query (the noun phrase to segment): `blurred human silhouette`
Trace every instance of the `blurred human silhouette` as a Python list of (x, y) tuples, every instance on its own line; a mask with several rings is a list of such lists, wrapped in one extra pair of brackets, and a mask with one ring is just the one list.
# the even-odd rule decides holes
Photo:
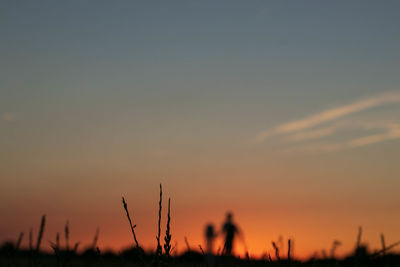
[(231, 255), (232, 253), (234, 243), (234, 239), (237, 234), (239, 234), (239, 230), (237, 226), (233, 223), (233, 215), (231, 212), (227, 212), (226, 219), (225, 223), (223, 225), (222, 232), (225, 236), (225, 240), (223, 252), (224, 255)]
[(216, 235), (215, 229), (213, 224), (212, 223), (208, 223), (206, 226), (205, 231), (206, 243), (206, 247), (207, 251), (205, 252), (208, 254), (213, 254), (213, 248), (214, 242)]

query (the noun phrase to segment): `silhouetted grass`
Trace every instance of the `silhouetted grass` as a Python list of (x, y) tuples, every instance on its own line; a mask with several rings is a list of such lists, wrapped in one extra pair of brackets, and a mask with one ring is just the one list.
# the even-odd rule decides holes
[(167, 258), (169, 259), (171, 255), (170, 256), (171, 248), (171, 238), (172, 238), (170, 230), (170, 223), (171, 219), (170, 214), (170, 198), (168, 201), (168, 209), (167, 220), (166, 233), (164, 239), (165, 243), (164, 244), (164, 251)]
[(161, 227), (162, 208), (162, 184), (160, 184), (160, 188), (159, 203), (158, 220), (158, 232), (156, 237), (157, 243), (156, 254), (160, 257), (162, 254), (162, 249), (160, 241)]
[(126, 213), (130, 226), (134, 240), (136, 247), (136, 248), (140, 248), (139, 244), (137, 240), (134, 228), (137, 226), (135, 225), (133, 225), (132, 222), (127, 206), (127, 204), (123, 196), (122, 199), (123, 205), (125, 212), (126, 210)]
[(24, 233), (20, 233), (16, 242), (7, 242), (0, 246), (0, 266), (42, 267), (53, 266), (61, 267), (74, 266), (133, 266), (137, 265), (144, 266), (158, 266), (159, 264), (171, 266), (276, 266), (369, 266), (400, 266), (400, 254), (394, 254), (389, 251), (399, 245), (400, 241), (386, 246), (384, 235), (380, 234), (382, 249), (370, 253), (367, 246), (362, 243), (362, 230), (360, 226), (356, 240), (354, 252), (345, 258), (340, 260), (335, 258), (335, 252), (341, 242), (334, 239), (329, 257), (324, 252), (322, 258), (314, 257), (306, 261), (300, 262), (293, 257), (293, 240), (289, 239), (287, 243), (287, 258), (281, 258), (280, 251), (283, 247), (283, 241), (278, 245), (273, 240), (271, 244), (275, 254), (275, 261), (268, 252), (258, 259), (250, 256), (247, 251), (244, 259), (232, 256), (224, 256), (220, 248), (214, 256), (204, 252), (200, 244), (199, 246), (200, 252), (191, 249), (186, 237), (185, 241), (187, 250), (179, 255), (172, 256), (171, 211), (171, 198), (168, 199), (167, 219), (163, 247), (161, 243), (162, 187), (160, 183), (160, 190), (158, 208), (158, 214), (157, 243), (154, 251), (145, 251), (140, 248), (135, 232), (136, 225), (133, 224), (125, 199), (122, 198), (123, 206), (128, 219), (134, 242), (134, 246), (117, 254), (107, 251), (101, 252), (97, 245), (100, 230), (97, 228), (92, 242), (83, 253), (78, 253), (79, 242), (75, 243), (71, 250), (70, 243), (70, 233), (69, 220), (64, 227), (65, 249), (61, 248), (59, 232), (57, 233), (55, 242), (48, 241), (54, 253), (46, 253), (41, 250), (42, 241), (44, 237), (46, 222), (46, 215), (42, 216), (35, 247), (33, 247), (33, 228), (29, 230), (28, 249), (22, 249), (22, 244)]
[(25, 233), (21, 232), (17, 241), (16, 246), (15, 245), (16, 250), (19, 250), (21, 245), (24, 234)]
[(46, 218), (46, 217), (44, 214), (41, 219), (41, 223), (40, 226), (37, 240), (36, 245), (36, 252), (38, 253), (40, 249), (41, 244), (45, 228)]

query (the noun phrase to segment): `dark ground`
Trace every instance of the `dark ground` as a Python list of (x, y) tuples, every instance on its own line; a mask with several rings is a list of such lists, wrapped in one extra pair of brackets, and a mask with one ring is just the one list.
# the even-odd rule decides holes
[(366, 253), (359, 253), (340, 260), (334, 259), (312, 259), (302, 262), (294, 260), (288, 261), (287, 259), (277, 260), (242, 259), (230, 257), (217, 256), (208, 256), (192, 251), (184, 253), (182, 255), (169, 258), (164, 257), (158, 258), (153, 254), (149, 254), (142, 251), (129, 250), (125, 251), (120, 254), (106, 253), (99, 253), (98, 251), (88, 250), (80, 254), (64, 251), (59, 251), (53, 254), (48, 254), (32, 252), (28, 250), (16, 250), (9, 246), (4, 245), (0, 249), (0, 267), (18, 266), (39, 267), (56, 266), (54, 267), (83, 266), (102, 266), (106, 267), (119, 266), (198, 266), (384, 266), (400, 266), (400, 255), (396, 254), (378, 255), (374, 255)]

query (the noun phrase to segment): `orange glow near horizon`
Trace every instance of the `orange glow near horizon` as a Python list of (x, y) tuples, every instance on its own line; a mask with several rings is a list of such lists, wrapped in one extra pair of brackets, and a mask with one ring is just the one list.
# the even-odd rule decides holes
[[(186, 251), (184, 239), (186, 236), (193, 250), (198, 250), (199, 245), (205, 246), (203, 234), (205, 223), (212, 222), (219, 231), (225, 218), (226, 211), (233, 211), (235, 221), (244, 234), (245, 244), (237, 238), (235, 253), (244, 257), (246, 246), (251, 257), (259, 258), (266, 253), (274, 254), (270, 241), (278, 242), (280, 238), (284, 241), (280, 257), (286, 257), (287, 239), (293, 240), (293, 256), (299, 259), (305, 259), (318, 252), (320, 256), (323, 249), (329, 255), (333, 240), (339, 240), (344, 244), (337, 249), (336, 256), (344, 256), (350, 253), (354, 247), (359, 223), (364, 227), (363, 241), (369, 244), (371, 249), (380, 248), (379, 235), (383, 231), (387, 236), (388, 244), (396, 241), (391, 236), (397, 234), (397, 226), (395, 222), (400, 217), (394, 214), (392, 218), (376, 216), (373, 220), (370, 215), (376, 205), (371, 206), (369, 210), (363, 210), (357, 202), (351, 203), (346, 200), (335, 199), (330, 201), (319, 195), (297, 196), (287, 199), (276, 199), (272, 196), (270, 201), (262, 202), (257, 194), (249, 197), (249, 202), (243, 202), (238, 190), (234, 195), (219, 195), (219, 198), (192, 201), (198, 196), (194, 191), (190, 200), (186, 194), (176, 193), (174, 198), (169, 187), (164, 185), (164, 203), (162, 229), (162, 237), (165, 230), (165, 204), (168, 196), (172, 195), (172, 243), (178, 253)], [(60, 232), (62, 237), (65, 221), (70, 221), (71, 243), (80, 241), (82, 245), (81, 249), (92, 242), (96, 227), (100, 227), (99, 248), (104, 251), (110, 249), (117, 252), (133, 244), (133, 240), (120, 198), (120, 193), (113, 190), (107, 195), (97, 194), (90, 196), (90, 192), (81, 196), (78, 191), (75, 199), (68, 199), (69, 205), (60, 205), (55, 202), (42, 202), (47, 210), (47, 221), (43, 249), (49, 250), (48, 242), (55, 239), (56, 232)], [(158, 192), (155, 185), (150, 198), (147, 189), (151, 186), (145, 186), (146, 190), (141, 191), (139, 187), (132, 187), (133, 192), (125, 195), (134, 223), (138, 225), (135, 230), (140, 244), (146, 249), (154, 250), (157, 225)], [(36, 235), (40, 217), (33, 213), (38, 207), (29, 203), (29, 198), (22, 196), (14, 204), (25, 203), (25, 212), (21, 217), (21, 205), (18, 213), (9, 213), (5, 227), (2, 233), (3, 239), (15, 239), (20, 231), (25, 230), (25, 245), (29, 228), (34, 226), (34, 236)], [(223, 244), (221, 235), (215, 242), (215, 250)], [(227, 203), (231, 203), (233, 208), (227, 209)], [(44, 196), (42, 201), (48, 201)]]
[[(233, 211), (234, 220), (243, 232), (249, 254), (253, 257), (260, 257), (265, 253), (274, 254), (271, 244), (282, 236), (284, 244), (281, 254), (286, 255), (286, 243), (288, 238), (294, 240), (293, 257), (304, 259), (323, 250), (329, 255), (333, 240), (339, 240), (343, 244), (337, 248), (336, 256), (345, 256), (353, 251), (359, 224), (364, 228), (363, 241), (369, 244), (371, 249), (380, 249), (379, 235), (384, 232), (388, 245), (398, 240), (397, 223), (400, 217), (395, 211), (397, 194), (395, 187), (389, 189), (379, 180), (359, 185), (359, 179), (370, 179), (381, 172), (366, 165), (363, 169), (352, 163), (352, 168), (342, 169), (327, 165), (315, 164), (324, 157), (314, 158), (309, 162), (299, 159), (293, 162), (282, 162), (269, 158), (268, 166), (262, 161), (244, 156), (208, 167), (209, 161), (188, 163), (182, 167), (160, 162), (158, 170), (152, 171), (151, 167), (142, 166), (145, 171), (128, 173), (117, 168), (104, 167), (89, 171), (85, 169), (65, 167), (54, 163), (50, 167), (46, 164), (35, 170), (19, 170), (9, 173), (9, 177), (31, 177), (17, 184), (7, 183), (8, 190), (0, 189), (5, 201), (0, 204), (0, 213), (6, 214), (0, 228), (0, 241), (15, 240), (21, 231), (25, 232), (25, 245), (29, 230), (32, 226), (36, 236), (41, 214), (47, 214), (47, 224), (42, 249), (49, 249), (48, 241), (54, 241), (57, 232), (63, 233), (65, 222), (70, 221), (71, 243), (81, 241), (81, 249), (92, 242), (96, 228), (100, 227), (99, 247), (103, 250), (111, 249), (118, 252), (125, 247), (133, 245), (132, 238), (121, 200), (122, 195), (126, 198), (136, 228), (137, 238), (144, 249), (154, 249), (157, 226), (159, 185), (155, 178), (167, 173), (174, 179), (162, 179), (164, 200), (162, 236), (165, 230), (166, 204), (168, 197), (172, 198), (171, 209), (172, 244), (180, 254), (185, 250), (185, 236), (189, 241), (192, 249), (197, 250), (199, 245), (204, 246), (204, 226), (211, 221), (220, 230), (227, 211)], [(236, 239), (236, 253), (243, 256), (245, 251), (244, 244)], [(336, 183), (335, 177), (342, 177), (345, 173), (353, 178)], [(216, 240), (215, 249), (222, 245), (222, 237)], [(345, 167), (349, 159), (342, 158), (340, 164)], [(297, 177), (290, 181), (290, 186), (287, 177)], [(379, 195), (379, 199), (370, 196)], [(197, 172), (195, 166), (200, 166)], [(285, 168), (287, 164), (291, 169)]]
[[(341, 257), (345, 256), (351, 253), (355, 245), (357, 234), (357, 227), (353, 227), (354, 229), (343, 231), (336, 230), (328, 231), (322, 226), (308, 229), (303, 225), (298, 225), (291, 231), (286, 234), (278, 234), (283, 231), (267, 230), (271, 228), (274, 229), (277, 225), (259, 222), (245, 220), (241, 220), (241, 226), (245, 236), (245, 244), (237, 238), (235, 245), (235, 255), (244, 256), (246, 252), (245, 248), (247, 247), (249, 253), (252, 258), (261, 258), (265, 253), (270, 254), (274, 258), (275, 253), (271, 245), (271, 241), (275, 241), (282, 249), (280, 252), (281, 258), (285, 258), (287, 254), (287, 239), (290, 238), (293, 242), (293, 257), (304, 260), (312, 256), (317, 252), (320, 257), (323, 249), (329, 255), (332, 242), (337, 239), (344, 244), (339, 247), (335, 255)], [(193, 222), (185, 220), (184, 223), (174, 221), (182, 216), (174, 216), (172, 219), (172, 232), (174, 252), (180, 254), (187, 250), (184, 240), (185, 236), (188, 239), (191, 249), (199, 252), (199, 245), (205, 248), (203, 233), (203, 229), (196, 226), (204, 226), (198, 222), (197, 218), (193, 218)], [(129, 227), (128, 222), (121, 218), (119, 227), (111, 228), (104, 228), (100, 230), (100, 239), (98, 245), (102, 252), (110, 251), (118, 252), (133, 245), (133, 239)], [(81, 227), (70, 220), (71, 238), (71, 243), (77, 242), (81, 243), (80, 251), (91, 244), (95, 232), (95, 228)], [(136, 229), (136, 233), (140, 244), (145, 250), (154, 251), (156, 243), (155, 239), (156, 229), (156, 222), (154, 219), (152, 227), (138, 225)], [(56, 232), (60, 232), (61, 236), (61, 244), (63, 247), (63, 229), (64, 225), (56, 225), (51, 222), (51, 215), (48, 219), (48, 225), (46, 229), (44, 242), (41, 248), (45, 251), (51, 251), (48, 241), (54, 241)], [(371, 249), (379, 249), (379, 229), (374, 229), (368, 228), (363, 236), (363, 241), (369, 244)], [(223, 245), (222, 237), (217, 237), (215, 244), (215, 251)], [(155, 230), (145, 236), (143, 232), (149, 229)], [(13, 236), (9, 235), (14, 241), (17, 237), (19, 232), (15, 232)], [(25, 232), (25, 242), (23, 247), (27, 247), (27, 232)], [(332, 238), (328, 240), (322, 237), (331, 234)], [(193, 225), (193, 229), (184, 227), (188, 225)], [(286, 230), (287, 225), (282, 224), (282, 229)], [(34, 230), (34, 239), (37, 233), (36, 227)], [(161, 233), (163, 238), (164, 232)]]

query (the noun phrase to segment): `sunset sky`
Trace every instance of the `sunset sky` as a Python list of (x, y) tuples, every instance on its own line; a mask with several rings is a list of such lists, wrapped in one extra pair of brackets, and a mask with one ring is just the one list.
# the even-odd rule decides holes
[[(0, 242), (16, 239), (21, 231), (25, 232), (25, 246), (30, 226), (37, 233), (41, 215), (46, 214), (48, 219), (43, 248), (48, 249), (48, 241), (54, 241), (57, 230), (62, 233), (66, 220), (70, 222), (72, 241), (81, 241), (84, 247), (91, 242), (97, 226), (100, 230), (99, 247), (117, 251), (133, 243), (120, 198), (125, 197), (133, 217), (139, 242), (146, 248), (155, 248), (159, 182), (164, 186), (164, 203), (171, 196), (173, 244), (177, 243), (178, 253), (185, 250), (184, 236), (195, 250), (202, 243), (205, 223), (213, 222), (219, 230), (227, 211), (233, 211), (235, 220), (242, 230), (251, 256), (272, 251), (271, 240), (294, 238), (294, 256), (305, 257), (323, 249), (329, 252), (333, 239), (342, 241), (337, 253), (343, 255), (354, 249), (358, 226), (363, 225), (363, 240), (374, 249), (380, 248), (380, 234), (385, 233), (387, 245), (400, 240), (400, 165), (400, 1), (68, 1), (9, 1), (0, 2)], [(236, 250), (242, 253), (244, 245), (238, 241)], [(215, 247), (222, 245), (220, 238)]]

